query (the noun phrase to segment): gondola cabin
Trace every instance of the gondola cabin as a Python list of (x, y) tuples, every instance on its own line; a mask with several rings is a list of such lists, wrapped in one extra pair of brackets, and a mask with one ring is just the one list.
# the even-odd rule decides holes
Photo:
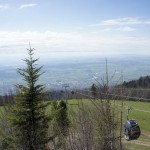
[(126, 140), (133, 140), (138, 139), (141, 133), (140, 128), (136, 121), (134, 120), (129, 120), (125, 123), (124, 128), (124, 136)]

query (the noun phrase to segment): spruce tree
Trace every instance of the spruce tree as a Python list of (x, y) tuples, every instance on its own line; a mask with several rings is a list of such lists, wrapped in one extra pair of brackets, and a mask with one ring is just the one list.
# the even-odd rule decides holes
[(92, 84), (91, 89), (92, 95), (94, 98), (95, 99), (97, 95), (97, 88), (95, 84)]
[(60, 132), (62, 135), (62, 136), (66, 137), (64, 136), (68, 136), (70, 123), (68, 115), (68, 110), (66, 102), (62, 101), (61, 100), (58, 106), (59, 112), (58, 114), (57, 112), (56, 120), (59, 127)]
[(15, 104), (12, 111), (11, 120), (16, 130), (17, 134), (18, 140), (21, 146), (20, 149), (27, 150), (46, 150), (47, 148), (48, 139), (47, 135), (49, 118), (46, 114), (46, 109), (47, 105), (44, 101), (43, 98), (44, 94), (43, 89), (44, 91), (44, 85), (39, 85), (37, 82), (42, 73), (41, 72), (42, 67), (38, 67), (36, 63), (37, 63), (38, 59), (34, 59), (33, 54), (34, 56), (34, 49), (30, 48), (26, 50), (28, 50), (28, 58), (25, 58), (24, 60), (26, 64), (27, 65), (25, 69), (18, 69), (18, 73), (22, 76), (26, 83), (26, 85), (17, 85), (17, 90), (18, 92), (16, 98)]
[(55, 145), (55, 149), (61, 149), (59, 148), (66, 149), (65, 146), (69, 132), (70, 122), (68, 114), (68, 110), (66, 102), (62, 101), (58, 102), (59, 101), (53, 101), (51, 109), (53, 116), (52, 119), (53, 117), (53, 132), (54, 136), (53, 137), (55, 138), (53, 138)]

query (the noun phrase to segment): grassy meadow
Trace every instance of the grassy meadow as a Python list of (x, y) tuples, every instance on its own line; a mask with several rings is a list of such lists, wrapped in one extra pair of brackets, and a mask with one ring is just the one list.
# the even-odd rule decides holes
[[(127, 110), (128, 106), (131, 107), (132, 107), (132, 109), (129, 114), (129, 119), (135, 119), (138, 123), (140, 126), (142, 131), (149, 132), (150, 132), (150, 103), (148, 102), (143, 102), (127, 101), (123, 101), (123, 121), (126, 121)], [(71, 109), (76, 109), (79, 107), (76, 107), (80, 104), (79, 101), (81, 100), (69, 100), (68, 102), (70, 110)], [(96, 99), (96, 101), (93, 101), (86, 99), (81, 101), (84, 103), (83, 104), (87, 105), (92, 107), (92, 105), (97, 105), (97, 107), (99, 103)], [(120, 112), (121, 106), (121, 101), (115, 101), (116, 104), (114, 105), (118, 108), (116, 108), (118, 112)]]
[(129, 114), (129, 119), (135, 119), (140, 126), (141, 130), (141, 135), (139, 139), (138, 140), (125, 142), (126, 149), (131, 150), (149, 150), (150, 148), (150, 103), (148, 102), (139, 102), (129, 101), (125, 101), (124, 104), (124, 118), (126, 118), (126, 112), (127, 112), (126, 108), (131, 105), (132, 109)]
[[(150, 103), (148, 102), (142, 102), (128, 101), (124, 100), (123, 103), (123, 126), (126, 121), (127, 111), (128, 106), (132, 108), (132, 109), (129, 114), (129, 119), (135, 119), (140, 126), (141, 130), (141, 135), (139, 139), (137, 140), (129, 141), (125, 141), (124, 138), (122, 138), (125, 149), (130, 150), (149, 150), (150, 148)], [(68, 105), (70, 110), (78, 111), (78, 106), (81, 105), (81, 104), (86, 106), (87, 107), (91, 107), (98, 108), (99, 102), (99, 101), (95, 100), (97, 101), (85, 99), (81, 101), (83, 102), (81, 103), (80, 104), (80, 100), (70, 100), (68, 101)], [(115, 101), (115, 104), (116, 110), (118, 113), (118, 118), (120, 118), (121, 106), (122, 101)]]
[[(146, 102), (142, 102), (128, 101), (124, 100), (123, 103), (123, 126), (126, 121), (127, 108), (132, 106), (132, 109), (129, 114), (129, 119), (135, 119), (140, 126), (141, 130), (141, 135), (139, 139), (138, 140), (128, 141), (124, 140), (123, 135), (123, 131), (122, 134), (123, 148), (124, 146), (126, 150), (149, 150), (150, 148), (150, 103)], [(100, 101), (99, 100), (79, 99), (74, 99), (72, 100), (68, 100), (69, 117), (70, 117), (73, 128), (71, 129), (71, 133), (74, 138), (76, 138), (76, 131), (83, 132), (82, 129), (84, 127), (87, 127), (87, 133), (85, 134), (85, 138), (86, 136), (90, 139), (91, 138), (95, 139), (93, 138), (95, 137), (91, 137), (90, 132), (88, 134), (89, 128), (90, 127), (86, 126), (85, 126), (86, 122), (87, 121), (92, 123), (89, 123), (92, 128), (92, 125), (95, 129), (96, 124), (96, 120), (101, 117), (100, 111), (98, 110), (100, 105)], [(116, 117), (117, 115), (118, 122), (120, 122), (121, 106), (122, 101), (116, 100), (117, 101), (112, 101), (112, 106), (116, 107), (115, 108), (115, 112), (117, 113)], [(51, 114), (51, 105), (49, 105), (48, 108), (48, 114)], [(2, 116), (4, 111), (4, 107), (1, 107), (0, 111)], [(87, 140), (83, 140), (79, 135), (78, 139), (79, 138), (81, 142), (85, 142)], [(119, 129), (118, 131), (118, 137), (119, 135)]]

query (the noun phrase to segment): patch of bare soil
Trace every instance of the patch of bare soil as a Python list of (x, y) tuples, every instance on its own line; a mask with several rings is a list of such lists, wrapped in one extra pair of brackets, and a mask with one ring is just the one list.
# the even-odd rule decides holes
[(146, 141), (141, 139), (135, 140), (126, 141), (125, 139), (122, 140), (124, 144), (125, 143), (129, 143), (141, 145), (150, 147), (150, 132), (144, 132), (143, 130), (142, 135), (146, 137), (147, 137), (148, 140)]
[(148, 132), (142, 131), (142, 135), (147, 136), (149, 139), (150, 137), (150, 132)]
[(124, 143), (129, 143), (141, 145), (150, 147), (150, 143), (149, 142), (145, 142), (140, 140), (135, 140), (127, 141), (123, 140)]

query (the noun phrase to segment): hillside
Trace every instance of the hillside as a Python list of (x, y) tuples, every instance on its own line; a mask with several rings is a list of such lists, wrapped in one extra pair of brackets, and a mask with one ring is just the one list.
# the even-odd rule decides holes
[(129, 87), (132, 88), (150, 88), (150, 76), (144, 76), (140, 77), (140, 78), (136, 80), (132, 80), (128, 82), (124, 81), (123, 86), (129, 88)]

